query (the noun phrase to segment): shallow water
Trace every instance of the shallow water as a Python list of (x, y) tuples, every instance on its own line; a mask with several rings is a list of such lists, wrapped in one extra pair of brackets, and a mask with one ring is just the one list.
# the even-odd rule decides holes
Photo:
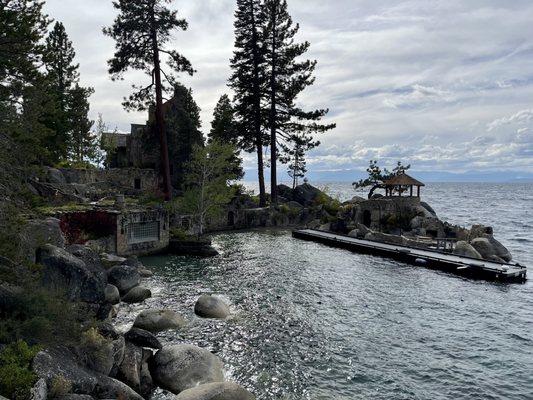
[[(149, 307), (169, 307), (181, 312), (191, 321), (185, 332), (164, 332), (160, 338), (166, 343), (191, 343), (208, 348), (219, 355), (225, 363), (229, 377), (250, 389), (262, 399), (533, 399), (533, 283), (507, 285), (471, 280), (371, 256), (356, 254), (290, 238), (290, 231), (254, 231), (215, 235), (214, 242), (222, 254), (217, 258), (203, 260), (181, 257), (148, 257), (143, 260), (156, 273), (148, 282), (155, 295), (143, 305), (129, 306), (122, 311), (119, 320), (127, 326), (139, 310)], [(482, 222), (495, 227), (496, 234), (513, 252), (518, 260), (531, 265), (531, 205), (533, 198), (533, 185), (515, 186), (511, 196), (508, 187), (441, 184), (427, 188), (426, 198), (439, 214), (452, 222)], [(235, 316), (225, 321), (203, 320), (193, 315), (194, 302), (201, 293), (222, 294), (232, 305)], [(171, 399), (170, 395), (158, 391), (156, 399)], [(440, 197), (449, 200), (437, 202)]]

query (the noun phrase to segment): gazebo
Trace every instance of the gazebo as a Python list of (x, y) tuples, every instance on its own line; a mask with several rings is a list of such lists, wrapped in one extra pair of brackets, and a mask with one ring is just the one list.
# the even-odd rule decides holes
[(426, 185), (408, 175), (404, 172), (403, 172), (383, 182), (382, 188), (385, 188), (386, 193), (386, 197), (394, 197), (396, 192), (398, 197), (402, 197), (402, 193), (409, 190), (409, 197), (414, 197), (414, 192), (413, 188), (416, 187), (417, 188), (416, 197), (420, 197), (420, 188)]

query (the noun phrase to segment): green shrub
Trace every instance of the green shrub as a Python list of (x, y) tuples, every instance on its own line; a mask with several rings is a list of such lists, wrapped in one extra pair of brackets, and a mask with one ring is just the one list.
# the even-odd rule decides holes
[(54, 377), (51, 382), (50, 389), (48, 395), (50, 399), (60, 398), (69, 394), (72, 390), (72, 383), (67, 379), (60, 375)]
[(196, 240), (196, 236), (192, 235), (190, 235), (182, 228), (178, 227), (174, 227), (170, 229), (170, 237), (177, 240), (186, 241)]
[(20, 295), (15, 296), (12, 300), (10, 306), (0, 312), (0, 342), (7, 343), (21, 339), (31, 343), (53, 344), (68, 341), (74, 342), (79, 340), (81, 330), (77, 315), (88, 315), (78, 310), (81, 305), (67, 301), (61, 294), (50, 292), (35, 285), (28, 284)]
[(30, 346), (25, 342), (21, 340), (10, 344), (0, 352), (0, 393), (4, 396), (10, 399), (28, 399), (31, 389), (37, 380), (37, 376), (31, 371), (31, 362), (40, 349), (38, 346)]

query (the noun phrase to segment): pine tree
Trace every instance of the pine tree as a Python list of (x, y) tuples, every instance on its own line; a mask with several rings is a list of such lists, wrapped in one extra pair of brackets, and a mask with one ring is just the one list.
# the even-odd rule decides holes
[(88, 99), (93, 92), (91, 88), (83, 88), (77, 84), (69, 91), (68, 104), (68, 114), (69, 118), (68, 122), (71, 127), (71, 145), (70, 158), (77, 164), (81, 166), (87, 163), (93, 162), (97, 162), (98, 154), (98, 148), (97, 135), (90, 131), (94, 121), (89, 120), (88, 116), (89, 110), (89, 104)]
[(294, 24), (288, 12), (286, 0), (266, 0), (263, 8), (265, 24), (264, 23), (265, 57), (267, 66), (268, 80), (267, 88), (269, 106), (267, 123), (270, 133), (271, 159), (271, 198), (273, 203), (277, 203), (277, 160), (281, 159), (278, 154), (278, 145), (284, 152), (290, 152), (295, 141), (300, 141), (304, 146), (303, 151), (317, 146), (320, 142), (314, 142), (312, 138), (314, 133), (322, 133), (334, 128), (335, 124), (322, 125), (318, 122), (329, 112), (326, 108), (307, 112), (296, 105), (297, 98), (306, 88), (314, 83), (313, 73), (316, 66), (316, 61), (304, 60), (297, 60), (306, 53), (310, 46), (309, 42), (295, 43), (295, 37), (299, 30), (299, 24)]
[(54, 162), (66, 159), (71, 151), (72, 128), (69, 124), (70, 119), (68, 102), (70, 98), (70, 91), (79, 81), (79, 75), (78, 71), (79, 65), (74, 63), (75, 53), (72, 43), (69, 39), (62, 22), (56, 22), (53, 29), (47, 37), (43, 59), (46, 68), (49, 91), (52, 96), (55, 103), (56, 112), (48, 116), (48, 122), (49, 128), (55, 133), (49, 139), (47, 146), (52, 156)]
[(24, 161), (29, 164), (34, 162), (41, 163), (45, 162), (47, 158), (47, 151), (44, 147), (44, 141), (51, 132), (43, 124), (43, 114), (50, 110), (51, 103), (43, 81), (43, 75), (39, 69), (42, 63), (43, 46), (42, 41), (46, 33), (49, 21), (42, 9), (45, 2), (30, 0), (0, 0), (0, 124), (0, 131), (9, 135), (19, 145), (24, 147), (25, 156)]
[(260, 0), (237, 0), (237, 7), (234, 24), (235, 36), (235, 48), (234, 55), (231, 61), (232, 74), (228, 85), (234, 90), (235, 111), (238, 121), (241, 140), (240, 144), (243, 149), (250, 152), (256, 151), (257, 155), (258, 175), (260, 206), (266, 206), (266, 197), (264, 173), (263, 147), (268, 140), (263, 131), (263, 119), (261, 106), (262, 94), (262, 89), (265, 80), (263, 44), (261, 34), (261, 27), (263, 23)]
[(239, 135), (236, 121), (235, 120), (235, 112), (228, 95), (224, 94), (220, 98), (215, 108), (211, 125), (211, 130), (208, 136), (208, 143), (211, 143), (215, 141), (226, 144), (230, 144), (235, 147), (235, 151), (228, 164), (232, 171), (233, 175), (240, 179), (245, 175), (242, 166), (242, 160), (240, 156), (240, 152), (237, 146), (239, 142)]
[(301, 134), (299, 135), (294, 135), (291, 139), (292, 147), (286, 151), (281, 160), (288, 164), (288, 174), (293, 180), (293, 190), (298, 184), (298, 179), (305, 177), (307, 170), (305, 155), (307, 151), (319, 145), (319, 143), (314, 141), (311, 137)]
[(163, 94), (172, 91), (176, 82), (175, 75), (165, 72), (161, 64), (162, 57), (166, 57), (168, 66), (173, 73), (186, 72), (192, 75), (194, 71), (189, 61), (175, 50), (168, 50), (163, 46), (171, 40), (171, 32), (177, 29), (186, 30), (188, 25), (185, 19), (179, 19), (176, 11), (171, 11), (166, 5), (173, 0), (145, 0), (141, 1), (117, 0), (112, 3), (119, 13), (112, 27), (104, 29), (104, 33), (116, 40), (116, 51), (113, 58), (109, 62), (109, 72), (113, 79), (120, 79), (129, 68), (144, 71), (149, 77), (151, 83), (144, 87), (133, 85), (135, 91), (124, 103), (125, 108), (129, 110), (146, 110), (155, 103), (155, 130), (160, 142), (161, 162), (161, 170), (163, 177), (163, 190), (166, 201), (171, 198), (170, 171), (167, 138), (165, 134), (163, 103)]

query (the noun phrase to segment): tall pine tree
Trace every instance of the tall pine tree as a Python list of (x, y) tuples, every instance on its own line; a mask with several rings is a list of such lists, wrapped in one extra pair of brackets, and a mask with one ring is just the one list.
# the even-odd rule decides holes
[(313, 74), (317, 61), (303, 60), (298, 59), (307, 52), (310, 46), (309, 42), (295, 43), (295, 37), (299, 30), (299, 24), (294, 24), (288, 12), (286, 0), (266, 0), (263, 9), (265, 22), (263, 35), (264, 39), (266, 67), (268, 76), (267, 91), (269, 103), (267, 125), (270, 132), (271, 160), (271, 198), (273, 203), (277, 203), (277, 174), (278, 146), (282, 150), (290, 153), (296, 143), (299, 147), (299, 151), (305, 151), (320, 144), (312, 139), (314, 133), (325, 132), (334, 128), (335, 124), (322, 125), (318, 122), (329, 112), (326, 108), (312, 111), (305, 111), (296, 105), (297, 98), (306, 88), (314, 83)]
[(263, 131), (263, 120), (261, 103), (262, 97), (262, 89), (265, 81), (264, 66), (265, 62), (263, 48), (262, 30), (263, 20), (262, 5), (260, 0), (237, 0), (237, 7), (234, 24), (235, 36), (235, 48), (234, 55), (231, 61), (232, 74), (228, 85), (234, 90), (235, 111), (239, 125), (239, 130), (241, 138), (241, 147), (248, 152), (256, 151), (257, 157), (259, 192), (260, 206), (266, 206), (266, 196), (264, 174), (264, 168), (263, 149), (268, 138)]
[(47, 158), (47, 151), (44, 146), (44, 142), (47, 136), (52, 134), (43, 123), (43, 115), (49, 111), (51, 104), (40, 69), (44, 47), (42, 42), (47, 30), (49, 19), (43, 12), (44, 1), (26, 0), (0, 0), (0, 131), (8, 134), (19, 145), (24, 147), (25, 156), (24, 161), (28, 163), (44, 163)]
[(70, 118), (68, 101), (70, 96), (69, 92), (79, 80), (79, 64), (74, 63), (75, 53), (72, 43), (69, 39), (62, 22), (56, 22), (53, 29), (46, 39), (46, 45), (43, 59), (46, 68), (50, 94), (52, 95), (56, 106), (56, 112), (48, 116), (48, 121), (49, 127), (54, 133), (47, 145), (52, 155), (55, 162), (66, 159), (70, 150), (72, 129), (69, 123)]
[(93, 93), (92, 89), (83, 88), (77, 84), (69, 91), (68, 102), (68, 116), (69, 118), (68, 123), (71, 128), (70, 149), (70, 157), (77, 165), (82, 166), (91, 162), (98, 162), (98, 146), (97, 135), (91, 131), (94, 121), (88, 120), (89, 106), (88, 97)]
[(114, 56), (109, 62), (109, 71), (113, 79), (121, 79), (124, 73), (129, 69), (142, 70), (150, 79), (150, 83), (145, 87), (133, 85), (135, 91), (124, 103), (125, 108), (129, 110), (147, 110), (151, 104), (155, 104), (155, 130), (160, 143), (161, 170), (163, 177), (163, 190), (166, 200), (171, 199), (171, 191), (170, 171), (167, 138), (165, 132), (163, 104), (163, 94), (172, 92), (176, 79), (172, 73), (165, 72), (162, 65), (162, 58), (166, 58), (168, 66), (173, 73), (186, 72), (192, 75), (194, 71), (189, 61), (175, 50), (170, 50), (164, 47), (170, 41), (172, 32), (177, 29), (186, 30), (188, 25), (185, 19), (178, 18), (177, 11), (170, 10), (167, 6), (173, 0), (144, 0), (140, 1), (118, 0), (112, 3), (119, 13), (112, 27), (104, 28), (104, 33), (116, 40), (116, 50)]
[(244, 175), (239, 149), (237, 148), (239, 141), (238, 127), (235, 118), (235, 112), (229, 96), (225, 94), (220, 97), (220, 98), (215, 108), (211, 125), (211, 129), (208, 135), (208, 143), (219, 142), (219, 143), (230, 144), (236, 149), (228, 163), (232, 173), (237, 179), (241, 179)]

